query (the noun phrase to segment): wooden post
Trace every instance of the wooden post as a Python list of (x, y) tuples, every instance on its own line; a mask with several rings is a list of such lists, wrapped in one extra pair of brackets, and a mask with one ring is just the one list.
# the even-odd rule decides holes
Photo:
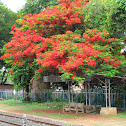
[(107, 79), (105, 79), (105, 84), (106, 96), (106, 109), (107, 107)]

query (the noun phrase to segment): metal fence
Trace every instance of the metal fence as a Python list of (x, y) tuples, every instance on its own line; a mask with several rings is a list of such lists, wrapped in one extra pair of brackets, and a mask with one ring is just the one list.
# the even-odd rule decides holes
[(0, 98), (7, 99), (5, 100), (12, 99), (22, 99), (23, 97), (23, 90), (19, 91), (6, 89), (0, 89)]
[[(55, 101), (60, 102), (68, 102), (70, 96), (70, 102), (79, 102), (87, 104), (94, 105), (102, 105), (100, 106), (105, 107), (106, 103), (106, 95), (104, 90), (88, 90), (88, 92), (82, 91), (70, 91), (70, 93), (69, 94), (68, 90), (59, 90), (61, 91), (53, 90), (44, 90), (40, 89), (42, 90), (35, 90), (29, 93), (29, 98), (30, 96), (31, 101), (36, 101), (45, 102), (49, 101), (51, 102)], [(125, 108), (126, 106), (125, 92), (116, 92), (111, 90), (111, 106), (114, 107), (121, 108)], [(0, 90), (0, 98), (7, 99), (23, 99), (24, 95), (22, 89), (21, 91), (9, 90)], [(87, 102), (86, 100), (87, 97)], [(107, 95), (109, 95), (108, 93)]]

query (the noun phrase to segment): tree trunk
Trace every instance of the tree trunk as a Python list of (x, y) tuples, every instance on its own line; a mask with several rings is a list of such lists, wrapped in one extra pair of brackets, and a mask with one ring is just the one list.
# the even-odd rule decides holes
[(25, 99), (26, 101), (30, 101), (29, 94), (29, 84), (27, 85), (26, 83), (26, 88)]

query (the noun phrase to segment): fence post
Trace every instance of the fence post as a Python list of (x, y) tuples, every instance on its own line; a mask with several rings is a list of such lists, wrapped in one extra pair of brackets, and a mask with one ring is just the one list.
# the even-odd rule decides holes
[(99, 98), (99, 93), (97, 89), (97, 96), (96, 94), (97, 98), (96, 99), (97, 105), (99, 105), (99, 100), (98, 96)]
[(111, 89), (111, 105), (113, 108), (113, 93)]
[(85, 88), (86, 96), (86, 106), (87, 104), (87, 84), (85, 84)]
[(73, 88), (71, 94), (72, 92), (72, 103), (73, 101)]
[(102, 105), (102, 91), (100, 89), (100, 105)]
[(34, 101), (36, 101), (36, 91), (35, 89), (34, 97)]
[(47, 102), (48, 100), (48, 88), (47, 90)]
[(91, 89), (89, 89), (89, 105), (91, 105)]
[(2, 88), (1, 90), (1, 99), (2, 97)]
[(12, 89), (11, 91), (11, 100), (12, 98)]
[[(119, 107), (120, 109), (122, 105), (120, 101)], [(119, 91), (119, 100), (121, 96), (120, 92)]]
[(63, 91), (63, 102), (64, 100), (64, 89)]
[(125, 108), (125, 92), (123, 92), (124, 102), (124, 110)]
[(42, 100), (42, 88), (41, 90), (41, 102)]
[(7, 88), (6, 90), (6, 101), (7, 99)]
[(89, 98), (89, 105), (91, 105), (91, 91), (90, 86), (90, 82), (88, 82), (88, 86)]
[(83, 93), (81, 88), (81, 101), (82, 103), (84, 99), (83, 98)]
[(23, 89), (22, 91), (22, 100), (23, 98)]
[(17, 90), (15, 95), (16, 97), (16, 101), (17, 99)]
[(16, 92), (17, 98), (18, 100), (18, 89)]
[(56, 88), (55, 90), (55, 100), (56, 98)]

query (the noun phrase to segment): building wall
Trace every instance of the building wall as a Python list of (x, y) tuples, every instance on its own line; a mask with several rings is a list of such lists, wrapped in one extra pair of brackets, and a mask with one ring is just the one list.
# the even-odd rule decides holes
[(32, 84), (31, 91), (45, 89), (50, 89), (50, 82), (42, 82), (34, 80), (33, 79)]
[(14, 89), (14, 86), (9, 84), (7, 84), (1, 85), (0, 83), (0, 89)]

